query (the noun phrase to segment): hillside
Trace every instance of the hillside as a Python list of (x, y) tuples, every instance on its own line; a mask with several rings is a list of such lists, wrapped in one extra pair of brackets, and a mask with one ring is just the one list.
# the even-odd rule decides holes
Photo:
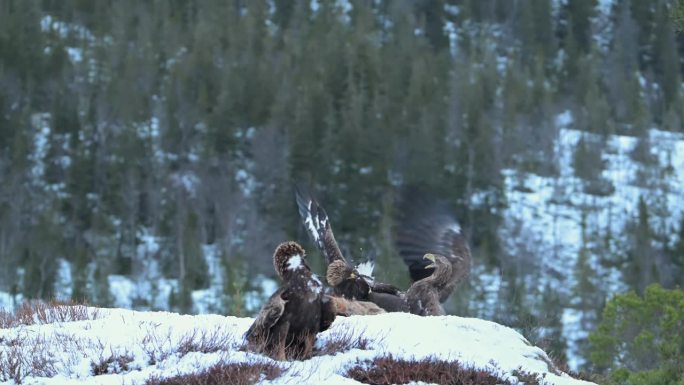
[[(328, 331), (318, 334), (316, 345), (320, 351), (313, 358), (303, 361), (277, 362), (260, 355), (239, 350), (244, 343), (242, 336), (254, 319), (211, 315), (181, 315), (163, 312), (140, 312), (127, 310), (77, 307), (70, 310), (63, 307), (42, 308), (23, 320), (26, 325), (30, 317), (37, 324), (16, 326), (0, 330), (0, 381), (12, 382), (16, 378), (23, 384), (143, 384), (149, 381), (202, 372), (220, 364), (274, 365), (283, 370), (273, 379), (259, 381), (265, 384), (360, 384), (345, 374), (354, 367), (368, 368), (377, 357), (391, 357), (395, 360), (458, 362), (461, 367), (468, 367), (489, 373), (507, 383), (516, 384), (537, 377), (539, 384), (576, 385), (591, 383), (572, 379), (555, 368), (548, 356), (512, 329), (484, 320), (451, 316), (435, 317), (420, 317), (408, 314), (388, 314), (372, 316), (339, 317)], [(437, 363), (426, 368), (435, 368)]]
[(294, 183), (309, 184), (327, 210), (345, 256), (357, 262), (373, 258), (378, 279), (405, 289), (410, 285), (406, 267), (397, 256), (395, 233), (401, 214), (398, 203), (404, 188), (418, 185), (448, 201), (471, 245), (473, 274), (444, 305), (448, 314), (489, 320), (513, 328), (574, 370), (602, 371), (590, 361), (592, 349), (586, 337), (596, 328), (608, 298), (631, 289), (640, 294), (653, 282), (668, 288), (684, 286), (684, 42), (681, 1), (605, 0), (565, 1), (448, 0), (302, 1), (273, 0), (156, 2), (59, 0), (0, 2), (0, 267), (0, 308), (12, 309), (32, 299), (73, 299), (97, 306), (149, 311), (252, 316), (275, 286), (271, 256), (277, 243), (295, 239), (307, 249), (313, 272), (323, 275), (322, 260), (301, 227), (293, 197)]

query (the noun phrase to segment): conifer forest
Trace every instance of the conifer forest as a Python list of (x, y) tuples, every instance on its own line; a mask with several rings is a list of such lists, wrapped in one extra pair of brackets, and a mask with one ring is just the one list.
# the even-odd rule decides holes
[[(31, 299), (71, 299), (105, 307), (253, 316), (276, 285), (271, 256), (278, 243), (295, 239), (306, 248), (313, 271), (325, 276), (324, 262), (302, 225), (294, 198), (295, 184), (308, 185), (326, 209), (343, 252), (356, 262), (374, 259), (378, 278), (404, 288), (411, 282), (393, 243), (399, 197), (404, 186), (418, 186), (449, 202), (468, 238), (473, 257), (471, 274), (444, 305), (449, 314), (490, 320), (512, 327), (575, 370), (605, 371), (619, 365), (633, 371), (658, 367), (647, 360), (623, 359), (639, 347), (619, 355), (595, 336), (602, 321), (619, 319), (620, 306), (605, 307), (615, 295), (645, 296), (656, 287), (660, 304), (681, 296), (684, 275), (684, 2), (673, 0), (51, 0), (0, 0), (0, 306), (8, 308)], [(679, 323), (684, 328), (684, 305), (680, 304)], [(684, 351), (680, 329), (679, 363)]]

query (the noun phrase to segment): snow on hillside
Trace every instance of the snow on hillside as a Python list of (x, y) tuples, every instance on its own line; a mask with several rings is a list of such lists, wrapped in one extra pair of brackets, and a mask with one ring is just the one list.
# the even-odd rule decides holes
[[(662, 197), (658, 197), (653, 187), (640, 178), (639, 165), (629, 156), (639, 139), (623, 135), (609, 135), (601, 155), (606, 165), (600, 176), (615, 188), (612, 193), (604, 195), (587, 194), (583, 181), (576, 176), (572, 165), (574, 152), (581, 137), (589, 138), (598, 136), (575, 129), (572, 114), (567, 111), (557, 117), (556, 124), (560, 131), (556, 146), (556, 155), (560, 175), (547, 177), (534, 174), (522, 174), (512, 169), (504, 170), (508, 207), (505, 212), (501, 238), (510, 252), (537, 273), (536, 287), (541, 293), (548, 284), (571, 301), (578, 300), (572, 291), (576, 283), (573, 272), (582, 246), (582, 220), (588, 234), (594, 235), (611, 234), (610, 255), (623, 255), (627, 244), (624, 233), (626, 225), (637, 217), (637, 202), (642, 195), (653, 208), (657, 204), (664, 205), (669, 215), (665, 223), (654, 217), (650, 218), (653, 229), (676, 228), (684, 207), (684, 142), (684, 135), (655, 129), (649, 130), (650, 151), (657, 159), (660, 169), (671, 171), (668, 178), (656, 178), (657, 183), (667, 184)], [(587, 337), (589, 331), (580, 329), (581, 313), (569, 306), (563, 315), (564, 334), (569, 344), (569, 366), (577, 369), (582, 361), (577, 350), (577, 342)], [(609, 295), (626, 290), (620, 271), (600, 264), (599, 255), (590, 254), (591, 267), (610, 289)], [(485, 275), (480, 281), (492, 280), (496, 282), (496, 276)], [(593, 240), (589, 239), (586, 246), (591, 253)]]
[[(226, 317), (217, 315), (182, 315), (171, 313), (88, 308), (98, 314), (93, 319), (0, 329), (0, 381), (12, 382), (3, 371), (3, 357), (10, 357), (17, 349), (33, 362), (42, 362), (43, 374), (35, 375), (25, 372), (24, 384), (142, 384), (152, 376), (164, 378), (181, 374), (195, 373), (218, 363), (243, 363), (274, 362), (264, 356), (239, 350), (243, 343), (242, 336), (253, 320), (249, 318)], [(353, 349), (333, 355), (316, 356), (305, 361), (275, 362), (286, 370), (269, 384), (352, 384), (359, 383), (342, 375), (358, 362), (389, 354), (396, 358), (416, 359), (433, 358), (452, 361), (485, 370), (514, 383), (520, 383), (513, 373), (518, 371), (542, 375), (544, 384), (577, 385), (591, 383), (573, 379), (553, 368), (550, 360), (542, 350), (529, 344), (526, 339), (512, 329), (488, 321), (453, 316), (423, 317), (400, 313), (372, 316), (338, 317), (329, 331), (318, 334), (317, 347), (340, 336), (362, 337), (368, 340), (367, 350)], [(187, 346), (211, 345), (211, 341), (223, 341), (222, 349), (187, 349)], [(106, 374), (94, 375), (97, 367)]]

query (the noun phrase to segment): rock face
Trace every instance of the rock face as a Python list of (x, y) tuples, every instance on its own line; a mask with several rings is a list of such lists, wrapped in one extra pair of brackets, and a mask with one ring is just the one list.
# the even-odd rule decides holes
[[(171, 313), (89, 308), (94, 314), (75, 320), (0, 329), (0, 353), (31, 354), (24, 363), (49, 362), (49, 368), (21, 368), (21, 383), (61, 384), (66, 383), (101, 384), (104, 372), (111, 383), (143, 384), (149, 379), (206, 373), (219, 365), (230, 365), (282, 367), (282, 371), (272, 371), (271, 384), (301, 383), (306, 384), (349, 384), (360, 383), (348, 377), (349, 367), (389, 355), (398, 360), (457, 362), (463, 366), (486, 371), (501, 379), (501, 383), (517, 383), (517, 378), (522, 375), (544, 379), (539, 383), (562, 385), (586, 385), (591, 383), (574, 379), (556, 369), (545, 352), (531, 344), (513, 329), (489, 321), (453, 316), (421, 317), (405, 313), (390, 313), (367, 316), (337, 317), (330, 329), (317, 335), (313, 358), (284, 363), (244, 350), (245, 341), (242, 337), (254, 319), (214, 315), (189, 316)], [(12, 381), (14, 374), (0, 372), (0, 378)], [(41, 361), (42, 355), (51, 359)]]

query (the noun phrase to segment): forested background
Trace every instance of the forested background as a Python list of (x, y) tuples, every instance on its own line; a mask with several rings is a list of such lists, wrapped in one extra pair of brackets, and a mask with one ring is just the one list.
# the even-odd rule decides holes
[(449, 313), (491, 319), (522, 330), (529, 339), (576, 367), (587, 364), (586, 336), (596, 325), (605, 302), (613, 294), (633, 289), (640, 293), (653, 281), (670, 288), (684, 283), (684, 110), (682, 81), (684, 34), (677, 32), (672, 0), (612, 0), (420, 0), (330, 1), (248, 0), (165, 1), (1, 0), (0, 5), (0, 295), (7, 306), (30, 298), (72, 298), (103, 306), (249, 315), (273, 284), (271, 254), (278, 243), (292, 238), (306, 245), (316, 272), (324, 273), (320, 259), (301, 226), (292, 194), (295, 181), (311, 185), (329, 214), (338, 240), (355, 260), (376, 259), (379, 278), (407, 287), (408, 271), (393, 250), (394, 207), (403, 185), (417, 184), (450, 201), (470, 241), (475, 263), (471, 277), (447, 303)]

